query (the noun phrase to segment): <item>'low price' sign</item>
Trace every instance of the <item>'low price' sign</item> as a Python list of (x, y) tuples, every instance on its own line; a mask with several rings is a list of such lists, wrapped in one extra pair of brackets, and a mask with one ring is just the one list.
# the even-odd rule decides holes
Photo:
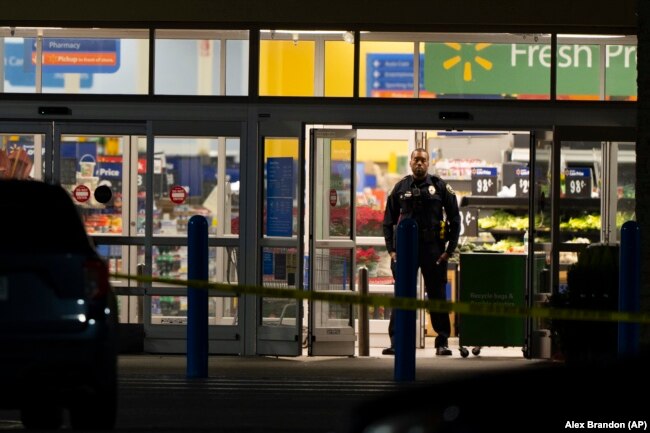
[(497, 192), (497, 167), (475, 167), (471, 169), (472, 195), (485, 196), (496, 196)]
[(591, 168), (569, 168), (565, 170), (565, 196), (577, 198), (590, 198), (592, 187)]

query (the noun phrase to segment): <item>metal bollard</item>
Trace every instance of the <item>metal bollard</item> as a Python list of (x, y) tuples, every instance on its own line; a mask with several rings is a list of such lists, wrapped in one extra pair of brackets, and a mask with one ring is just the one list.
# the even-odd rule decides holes
[[(187, 347), (187, 378), (207, 378), (208, 368), (208, 294), (207, 289), (188, 287)], [(188, 280), (208, 281), (208, 224), (205, 217), (198, 215), (193, 215), (188, 222)]]
[[(359, 307), (358, 319), (359, 345), (359, 356), (369, 356), (369, 323), (368, 306), (361, 304)], [(369, 293), (368, 269), (364, 266), (359, 268), (358, 275), (358, 280), (359, 294), (366, 297)]]
[[(397, 261), (395, 291), (397, 297), (411, 298), (415, 299), (417, 295), (418, 242), (418, 224), (413, 218), (405, 218), (398, 224), (396, 237), (397, 241), (396, 249), (397, 255)], [(415, 348), (416, 334), (415, 330), (416, 316), (416, 310), (394, 310), (395, 318), (395, 330), (394, 334), (395, 346), (395, 369), (394, 373), (395, 381), (415, 381)]]
[[(640, 229), (638, 223), (634, 221), (627, 221), (622, 225), (621, 232), (619, 267), (619, 292), (618, 306), (620, 312), (640, 312), (640, 270), (641, 248)], [(639, 351), (640, 327), (638, 323), (626, 323), (618, 322), (618, 357), (625, 357), (637, 355)]]

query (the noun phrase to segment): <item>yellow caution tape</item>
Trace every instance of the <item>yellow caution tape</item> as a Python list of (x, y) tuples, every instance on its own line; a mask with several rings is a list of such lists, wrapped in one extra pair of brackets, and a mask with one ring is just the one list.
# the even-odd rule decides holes
[(484, 303), (451, 302), (439, 300), (428, 300), (377, 295), (364, 295), (352, 292), (339, 292), (317, 291), (242, 285), (234, 285), (196, 280), (185, 280), (114, 273), (110, 275), (116, 278), (133, 280), (143, 283), (161, 283), (171, 285), (239, 294), (247, 294), (281, 298), (290, 298), (314, 301), (324, 301), (345, 304), (352, 304), (377, 307), (381, 306), (405, 310), (416, 310), (423, 309), (435, 312), (453, 312), (470, 315), (527, 318), (596, 321), (625, 322), (650, 324), (650, 313), (555, 308), (541, 307), (524, 307), (504, 304)]

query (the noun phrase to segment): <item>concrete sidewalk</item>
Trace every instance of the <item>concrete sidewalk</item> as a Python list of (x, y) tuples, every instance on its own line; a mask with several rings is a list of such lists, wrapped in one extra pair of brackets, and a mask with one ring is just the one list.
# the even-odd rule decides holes
[[(243, 356), (224, 356), (210, 355), (208, 361), (208, 377), (253, 378), (277, 378), (303, 380), (307, 379), (358, 380), (381, 380), (392, 381), (394, 377), (394, 356), (381, 355), (382, 348), (371, 348), (369, 357), (310, 357), (305, 355), (297, 357)], [(436, 357), (433, 346), (422, 349), (416, 349), (416, 381), (444, 381), (483, 373), (524, 368), (552, 362), (548, 360), (525, 360), (520, 347), (501, 348), (483, 347), (479, 356), (470, 355), (466, 358), (462, 358), (458, 349), (457, 340), (451, 339), (450, 344), (453, 354), (448, 357)], [(119, 356), (119, 374), (130, 375), (162, 374), (177, 375), (186, 375), (187, 355), (128, 354)]]

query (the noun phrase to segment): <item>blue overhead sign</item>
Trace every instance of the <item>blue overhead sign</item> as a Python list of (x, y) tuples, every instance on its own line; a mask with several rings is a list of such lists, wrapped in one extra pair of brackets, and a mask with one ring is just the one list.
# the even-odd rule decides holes
[[(5, 79), (13, 86), (20, 86), (35, 87), (35, 71), (33, 67), (29, 68), (25, 64), (24, 47), (22, 43), (11, 43), (9, 42), (4, 44), (4, 63)], [(64, 76), (62, 72), (56, 73), (51, 73), (44, 72), (42, 75), (42, 86), (46, 87), (63, 88), (65, 84), (64, 80)], [(88, 88), (92, 87), (93, 81), (92, 73), (82, 73), (80, 76), (80, 84), (81, 88)]]
[[(43, 72), (92, 73), (113, 73), (120, 69), (120, 39), (83, 39), (61, 38), (44, 38), (42, 45), (42, 58)], [(25, 65), (30, 68), (34, 68), (36, 57), (36, 39), (25, 39)]]
[[(378, 53), (369, 53), (366, 57), (367, 61), (366, 80), (367, 95), (375, 97), (388, 96), (412, 96), (414, 85), (414, 56), (410, 54)], [(424, 55), (420, 54), (419, 79), (419, 85), (421, 92), (424, 88)]]

